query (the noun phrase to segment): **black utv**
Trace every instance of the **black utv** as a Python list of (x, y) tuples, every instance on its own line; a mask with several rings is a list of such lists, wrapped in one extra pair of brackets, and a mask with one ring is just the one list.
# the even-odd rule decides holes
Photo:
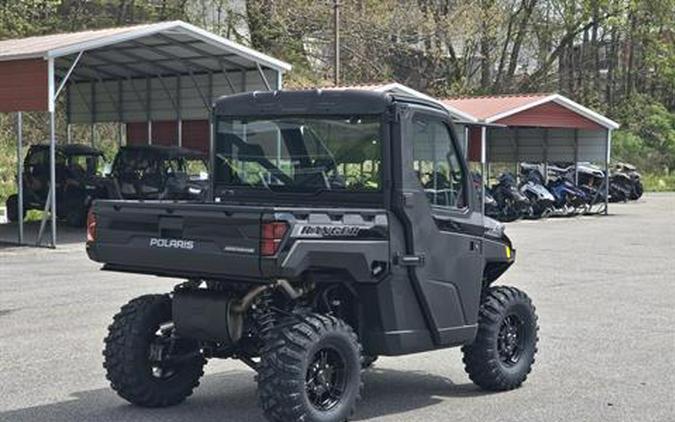
[(182, 403), (198, 384), (208, 358), (238, 358), (257, 372), (260, 404), (271, 421), (344, 421), (351, 415), (363, 391), (362, 373), (379, 355), (394, 356), (462, 346), (466, 370), (473, 381), (485, 390), (510, 390), (523, 384), (534, 361), (538, 338), (537, 316), (529, 297), (517, 288), (492, 285), (514, 262), (515, 252), (501, 225), (483, 216), (448, 113), (435, 103), (412, 98), (354, 90), (257, 92), (221, 98), (214, 106), (215, 131), (211, 159), (210, 197), (202, 202), (97, 201), (89, 217), (87, 251), (91, 259), (104, 264), (103, 269), (184, 279), (171, 293), (142, 296), (127, 303), (115, 317), (105, 340), (104, 363), (112, 387), (123, 398), (139, 406), (160, 407)]
[[(55, 153), (56, 187), (56, 200), (57, 216), (64, 218), (69, 225), (82, 227), (84, 224), (88, 209), (94, 199), (107, 197), (105, 185), (99, 172), (104, 156), (100, 150), (81, 144), (56, 145)], [(24, 217), (28, 210), (34, 209), (43, 210), (48, 197), (50, 178), (50, 146), (45, 144), (32, 145), (25, 158), (23, 175), (23, 209)], [(18, 221), (18, 195), (10, 195), (6, 203), (8, 220), (13, 221)]]
[(181, 200), (200, 199), (205, 192), (208, 184), (207, 162), (209, 157), (203, 152), (175, 146), (153, 145), (132, 145), (121, 147), (115, 157), (109, 177), (109, 198), (145, 200)]

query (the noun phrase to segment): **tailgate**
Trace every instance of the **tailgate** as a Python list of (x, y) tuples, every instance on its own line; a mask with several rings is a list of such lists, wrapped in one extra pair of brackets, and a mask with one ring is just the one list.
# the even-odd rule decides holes
[(203, 277), (216, 276), (232, 278), (260, 278), (259, 248), (262, 207), (243, 207), (215, 204), (117, 201), (97, 201), (94, 207), (96, 218), (96, 241), (88, 245), (89, 256), (96, 261), (106, 263), (107, 268), (179, 277)]

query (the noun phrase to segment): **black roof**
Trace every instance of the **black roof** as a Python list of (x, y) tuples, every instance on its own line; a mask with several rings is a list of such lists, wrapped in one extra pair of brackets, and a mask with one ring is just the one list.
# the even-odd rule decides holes
[(309, 90), (277, 91), (260, 91), (239, 94), (222, 97), (215, 102), (215, 114), (232, 116), (279, 115), (317, 114), (335, 115), (356, 114), (380, 114), (386, 111), (389, 106), (397, 102), (413, 103), (422, 105), (447, 112), (440, 104), (416, 97), (358, 89), (313, 89)]
[[(56, 144), (56, 150), (66, 155), (98, 155), (102, 156), (103, 152), (100, 150), (85, 144), (68, 144), (62, 145)], [(31, 146), (31, 150), (32, 149), (42, 150), (51, 148), (49, 144), (38, 144)]]
[(165, 159), (183, 158), (192, 159), (202, 159), (206, 158), (207, 154), (200, 151), (176, 146), (156, 145), (128, 145), (120, 148), (120, 151), (126, 150), (129, 151), (144, 151), (150, 154), (154, 154), (160, 156)]

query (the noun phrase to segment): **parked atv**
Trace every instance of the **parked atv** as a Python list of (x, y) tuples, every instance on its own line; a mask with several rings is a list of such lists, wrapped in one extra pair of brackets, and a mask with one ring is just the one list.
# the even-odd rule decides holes
[(573, 173), (573, 169), (558, 168), (551, 166), (548, 168), (549, 180), (547, 187), (555, 198), (554, 207), (554, 215), (563, 216), (567, 216), (587, 213), (590, 209), (590, 198), (586, 192), (575, 185), (572, 178)]
[(533, 168), (528, 168), (521, 166), (521, 173), (523, 180), (520, 185), (520, 190), (528, 199), (530, 203), (529, 214), (525, 217), (534, 219), (550, 217), (554, 210), (555, 197), (546, 187), (544, 178), (539, 169)]
[(605, 172), (595, 165), (588, 163), (579, 163), (576, 168), (578, 176), (578, 187), (585, 192), (588, 198), (589, 212), (598, 213), (604, 211), (604, 204), (607, 194), (605, 188)]
[(110, 198), (127, 199), (158, 200), (181, 200), (202, 199), (208, 186), (207, 157), (203, 152), (173, 146), (151, 145), (123, 146), (117, 153), (113, 162), (108, 189)]
[(482, 176), (477, 172), (473, 172), (472, 175), (474, 183), (474, 191), (476, 195), (476, 200), (479, 205), (482, 200), (481, 195), (481, 189), (483, 189), (484, 199), (484, 209), (485, 215), (491, 218), (497, 219), (500, 214), (499, 207), (497, 202), (494, 198), (491, 189), (486, 185), (482, 184)]
[(637, 200), (642, 196), (644, 189), (641, 180), (641, 175), (637, 171), (635, 166), (625, 163), (617, 163), (614, 167), (612, 174), (615, 177), (620, 175), (621, 183), (623, 192), (628, 191), (627, 195), (627, 199), (632, 200)]
[[(57, 217), (64, 219), (70, 226), (83, 227), (88, 209), (94, 199), (106, 196), (105, 185), (99, 173), (101, 163), (104, 158), (103, 153), (99, 150), (86, 145), (78, 144), (56, 145), (55, 155), (56, 179), (56, 205)], [(38, 144), (30, 147), (24, 161), (23, 184), (23, 208), (24, 218), (27, 211), (32, 209), (43, 210), (49, 194), (50, 186), (50, 145)], [(6, 202), (8, 219), (13, 222), (18, 220), (18, 195), (14, 194), (9, 197)]]
[[(348, 420), (363, 392), (363, 371), (378, 355), (395, 356), (462, 346), (466, 371), (476, 384), (490, 392), (517, 389), (528, 377), (537, 351), (538, 333), (537, 315), (529, 297), (517, 288), (492, 285), (514, 262), (515, 252), (501, 224), (483, 216), (447, 110), (433, 102), (359, 90), (247, 93), (223, 97), (216, 102), (212, 117), (216, 125), (209, 194), (204, 202), (96, 201), (88, 222), (87, 255), (108, 270), (184, 279), (171, 293), (141, 296), (126, 304), (114, 318), (105, 341), (104, 364), (112, 388), (125, 400), (144, 407), (165, 407), (183, 402), (197, 387), (207, 359), (237, 358), (257, 372), (259, 401), (268, 420), (279, 422), (335, 422)], [(429, 173), (444, 184), (429, 185)], [(369, 183), (359, 182), (367, 172)]]
[(515, 177), (509, 173), (503, 173), (497, 178), (498, 183), (492, 186), (491, 191), (497, 203), (499, 211), (498, 220), (504, 222), (508, 222), (517, 220), (531, 213), (531, 203), (527, 196), (519, 190)]
[(611, 172), (609, 178), (609, 202), (625, 202), (632, 198), (633, 192), (633, 183), (630, 176), (622, 172)]

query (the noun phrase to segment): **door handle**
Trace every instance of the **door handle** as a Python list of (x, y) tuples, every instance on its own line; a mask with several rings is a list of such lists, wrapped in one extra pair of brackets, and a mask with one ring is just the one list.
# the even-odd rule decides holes
[(412, 208), (414, 205), (414, 200), (413, 202), (414, 197), (414, 193), (410, 192), (404, 192), (402, 196), (403, 199), (403, 203), (404, 207), (408, 208)]
[(423, 266), (425, 262), (425, 256), (422, 254), (418, 255), (396, 255), (396, 264), (403, 266)]

